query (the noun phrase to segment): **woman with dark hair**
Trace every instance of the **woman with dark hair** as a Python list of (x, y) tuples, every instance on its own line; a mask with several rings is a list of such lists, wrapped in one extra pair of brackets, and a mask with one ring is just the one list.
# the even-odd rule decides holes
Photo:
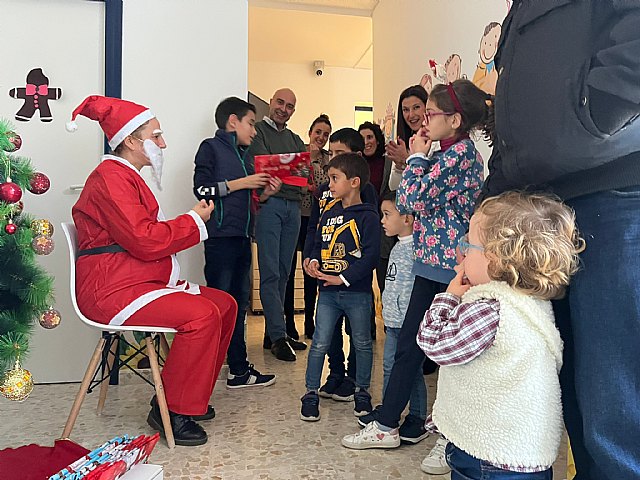
[(399, 98), (398, 113), (397, 128), (397, 142), (391, 141), (387, 144), (386, 149), (387, 156), (393, 163), (394, 168), (392, 169), (389, 180), (389, 186), (390, 190), (397, 190), (409, 155), (408, 146), (410, 137), (420, 129), (426, 110), (426, 104), (428, 97), (427, 91), (420, 85), (415, 85), (407, 88), (401, 93)]
[[(365, 141), (364, 156), (368, 163), (370, 171), (370, 181), (374, 186), (379, 199), (383, 199), (390, 190), (389, 186), (389, 179), (392, 168), (392, 162), (385, 156), (385, 150), (384, 135), (380, 126), (371, 122), (365, 122), (357, 128)], [(380, 255), (380, 260), (376, 268), (376, 276), (378, 285), (381, 293), (383, 292), (385, 279), (387, 271), (389, 255), (395, 241), (392, 237), (388, 237), (382, 232)]]
[[(301, 204), (301, 225), (298, 242), (298, 250), (303, 251), (311, 209), (312, 194), (318, 186), (329, 181), (326, 171), (330, 157), (329, 152), (324, 149), (329, 139), (332, 129), (328, 115), (322, 113), (312, 123), (308, 132), (309, 138), (308, 150), (311, 154), (311, 161), (312, 173), (309, 178), (308, 192), (303, 198)], [(307, 339), (311, 339), (315, 330), (314, 321), (314, 314), (317, 291), (317, 279), (311, 277), (304, 273), (304, 309), (305, 313), (304, 332)], [(295, 280), (295, 274), (297, 263), (297, 253), (293, 258), (292, 266), (286, 289), (284, 307), (287, 335), (295, 339), (299, 339), (299, 334), (296, 328), (294, 315), (295, 309), (294, 302)]]

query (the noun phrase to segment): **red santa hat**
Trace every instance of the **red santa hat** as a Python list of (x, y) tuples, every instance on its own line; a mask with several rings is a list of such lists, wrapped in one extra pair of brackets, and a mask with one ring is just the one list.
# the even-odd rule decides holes
[(70, 132), (76, 131), (78, 127), (75, 121), (77, 115), (81, 115), (96, 121), (98, 121), (108, 140), (109, 146), (114, 149), (128, 136), (144, 123), (155, 117), (148, 108), (122, 99), (107, 97), (96, 95), (88, 96), (73, 112), (71, 122), (66, 123), (66, 129)]

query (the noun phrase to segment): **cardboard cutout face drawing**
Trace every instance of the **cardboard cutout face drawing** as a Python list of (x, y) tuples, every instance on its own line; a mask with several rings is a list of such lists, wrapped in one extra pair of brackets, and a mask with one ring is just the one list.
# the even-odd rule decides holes
[(485, 27), (485, 29), (480, 44), (479, 52), (480, 60), (477, 66), (473, 79), (473, 83), (485, 92), (495, 95), (495, 91), (498, 75), (494, 61), (498, 46), (498, 42), (501, 34), (501, 25), (497, 22), (492, 22)]

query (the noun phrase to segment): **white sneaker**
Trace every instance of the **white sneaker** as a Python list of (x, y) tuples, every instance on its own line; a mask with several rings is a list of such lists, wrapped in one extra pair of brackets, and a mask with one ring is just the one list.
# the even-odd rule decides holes
[(377, 422), (374, 421), (370, 423), (358, 433), (344, 436), (341, 443), (344, 447), (358, 450), (374, 448), (395, 448), (400, 446), (400, 438), (397, 428), (388, 432), (381, 430), (378, 426)]
[(449, 473), (451, 470), (446, 461), (445, 454), (445, 449), (448, 443), (449, 442), (442, 437), (437, 440), (435, 445), (429, 453), (424, 459), (421, 464), (421, 470), (426, 473), (434, 475), (441, 475)]

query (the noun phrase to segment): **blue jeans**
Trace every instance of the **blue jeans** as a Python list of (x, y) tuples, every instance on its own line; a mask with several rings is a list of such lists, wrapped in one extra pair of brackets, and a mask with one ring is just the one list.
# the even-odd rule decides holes
[(301, 219), (299, 202), (276, 197), (272, 197), (262, 204), (256, 220), (256, 240), (258, 248), (258, 262), (260, 277), (260, 296), (269, 337), (274, 342), (286, 336), (286, 327), (284, 315), (284, 302), (287, 283), (294, 253), (297, 242)]
[(451, 468), (451, 480), (526, 480), (552, 480), (553, 476), (551, 468), (542, 472), (531, 472), (529, 473), (504, 470), (494, 466), (485, 461), (473, 457), (449, 442), (445, 450), (445, 454), (447, 462)]
[(319, 291), (316, 313), (316, 326), (311, 347), (309, 351), (305, 382), (307, 390), (319, 390), (324, 361), (333, 337), (336, 324), (341, 315), (348, 315), (351, 325), (353, 345), (356, 353), (357, 365), (355, 380), (356, 388), (369, 389), (373, 357), (370, 323), (370, 316), (372, 305), (370, 292), (328, 291)]
[[(422, 370), (419, 370), (416, 374), (415, 379), (411, 388), (411, 394), (409, 402), (409, 414), (420, 418), (426, 420), (427, 398), (427, 391)], [(384, 374), (382, 394), (384, 396), (392, 369), (394, 364), (398, 341), (400, 334), (400, 328), (385, 327), (386, 334), (384, 347), (383, 364), (383, 370)]]
[(250, 284), (250, 272), (252, 259), (250, 238), (244, 237), (219, 237), (207, 239), (205, 243), (205, 275), (207, 286), (227, 292), (235, 299), (238, 305), (238, 311), (236, 322), (227, 354), (227, 361), (231, 373), (236, 375), (245, 373), (249, 367), (245, 338), (246, 312), (249, 304)]
[(640, 356), (638, 350), (640, 343), (640, 186), (616, 191), (605, 191), (572, 199), (566, 202), (575, 210), (577, 223), (587, 248), (581, 255), (582, 268), (573, 278), (567, 295), (563, 300), (554, 302), (556, 321), (564, 342), (564, 364), (560, 375), (565, 423), (570, 438), (577, 469), (575, 480), (635, 480), (640, 478)]

